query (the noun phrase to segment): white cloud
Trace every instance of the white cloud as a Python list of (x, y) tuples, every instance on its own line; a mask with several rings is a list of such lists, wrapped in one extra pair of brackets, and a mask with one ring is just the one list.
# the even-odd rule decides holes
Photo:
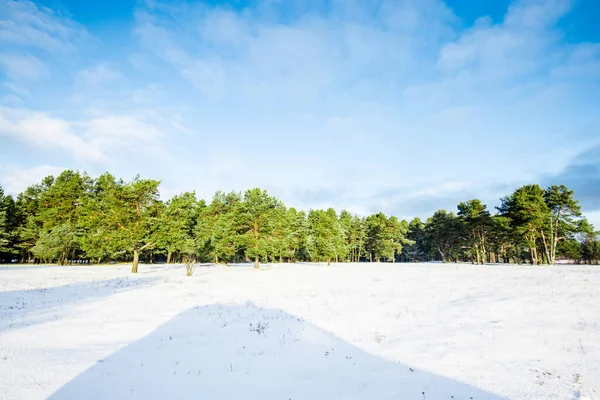
[(124, 76), (118, 71), (106, 63), (101, 63), (89, 68), (83, 69), (78, 72), (75, 79), (77, 84), (86, 86), (92, 89), (96, 89), (101, 87), (104, 85), (111, 85), (125, 80)]
[(95, 162), (106, 161), (106, 156), (97, 148), (95, 148), (75, 133), (74, 132), (70, 123), (60, 119), (52, 117), (44, 113), (7, 109), (0, 109), (0, 135), (7, 135), (15, 138), (29, 146), (33, 146), (42, 148), (47, 147), (67, 151), (78, 158)]
[(30, 93), (27, 89), (23, 87), (10, 82), (3, 82), (2, 85), (17, 95), (21, 97), (26, 97), (30, 95)]
[[(493, 201), (501, 194), (488, 183), (533, 181), (544, 172), (560, 170), (595, 132), (594, 107), (598, 102), (600, 51), (597, 43), (565, 44), (556, 23), (569, 7), (569, 0), (517, 0), (498, 24), (484, 17), (465, 30), (442, 0), (335, 0), (331, 1), (253, 1), (242, 10), (199, 2), (141, 1), (135, 12), (133, 44), (123, 35), (123, 47), (87, 57), (70, 85), (45, 93), (44, 102), (36, 103), (42, 85), (4, 85), (27, 103), (15, 107), (32, 107), (56, 101), (57, 106), (45, 112), (26, 111), (0, 120), (10, 138), (60, 154), (78, 157), (78, 166), (91, 157), (117, 174), (128, 176), (137, 172), (162, 179), (170, 191), (196, 189), (208, 197), (215, 191), (260, 186), (288, 198), (291, 205), (348, 207), (354, 210), (422, 213), (440, 207), (455, 208), (455, 201), (477, 196)], [(0, 23), (0, 45), (25, 46), (25, 53), (42, 49), (58, 53), (77, 47), (76, 32), (84, 29), (58, 13), (30, 3), (10, 1), (0, 7), (14, 7), (9, 18)], [(574, 132), (590, 131), (587, 138), (573, 137)], [(307, 187), (316, 188), (318, 193), (297, 194)], [(124, 49), (133, 51), (123, 59), (118, 59)], [(50, 19), (57, 29), (38, 22)], [(84, 59), (73, 58), (72, 66)], [(4, 50), (21, 54), (21, 49)]]
[(14, 53), (0, 53), (0, 65), (4, 71), (8, 78), (12, 79), (14, 81), (23, 81), (36, 80), (42, 77), (47, 71), (45, 64), (37, 58), (31, 55), (26, 55)]
[(459, 191), (463, 191), (471, 187), (472, 184), (470, 182), (460, 181), (448, 181), (437, 185), (433, 184), (428, 187), (424, 189), (412, 192), (408, 198), (415, 198), (427, 196), (436, 197), (440, 197), (446, 194)]
[(570, 0), (519, 0), (510, 6), (505, 19), (505, 25), (509, 27), (514, 26), (520, 28), (528, 28), (537, 29), (554, 25), (565, 13), (569, 11), (572, 1)]
[(83, 135), (90, 143), (99, 148), (114, 148), (118, 147), (131, 148), (136, 146), (136, 144), (151, 143), (155, 143), (161, 135), (160, 131), (152, 125), (142, 122), (130, 116), (105, 115), (100, 117), (90, 119), (81, 123), (83, 130)]
[[(142, 45), (131, 62), (148, 75), (153, 55), (157, 72), (166, 67), (190, 85), (190, 105), (195, 107), (196, 144), (212, 156), (223, 153), (230, 156), (199, 169), (205, 183), (222, 188), (261, 185), (309, 205), (322, 204), (370, 209), (372, 205), (397, 212), (396, 206), (419, 210), (441, 206), (454, 208), (456, 198), (480, 195), (491, 201), (504, 194), (488, 188), (490, 182), (515, 182), (535, 180), (540, 173), (561, 167), (581, 145), (571, 138), (568, 150), (555, 145), (589, 123), (590, 112), (573, 113), (583, 100), (576, 89), (598, 76), (596, 65), (600, 59), (594, 45), (564, 45), (555, 22), (568, 11), (568, 0), (516, 1), (499, 24), (481, 18), (469, 29), (461, 30), (454, 15), (441, 1), (334, 1), (319, 9), (321, 3), (291, 2), (260, 2), (237, 13), (225, 7), (188, 3), (169, 4), (157, 2), (137, 8), (135, 31)], [(339, 187), (338, 194), (324, 191), (316, 200), (293, 194), (302, 187)], [(376, 194), (392, 186), (406, 190), (378, 198)], [(217, 136), (229, 144), (221, 153)], [(254, 160), (239, 166), (242, 155)], [(278, 13), (279, 8), (290, 7), (294, 12)], [(359, 188), (360, 196), (347, 188)]]
[(549, 68), (558, 63), (563, 62), (565, 49), (558, 45), (561, 38), (555, 26), (556, 21), (568, 11), (570, 2), (566, 0), (520, 0), (511, 5), (502, 23), (492, 24), (488, 18), (481, 19), (470, 29), (460, 35), (455, 41), (448, 43), (441, 48), (438, 62), (441, 67), (453, 73), (468, 74), (474, 82), (487, 81), (487, 82), (526, 76)]
[(15, 45), (41, 49), (51, 52), (72, 52), (76, 49), (78, 44), (90, 37), (84, 27), (59, 12), (27, 0), (3, 0), (0, 4), (0, 42), (6, 46)]
[(10, 94), (1, 95), (0, 98), (0, 104), (3, 104), (7, 106), (22, 106), (24, 103), (21, 97), (12, 93), (8, 93)]
[[(255, 101), (267, 99), (310, 101), (341, 89), (349, 95), (363, 95), (364, 86), (361, 82), (389, 85), (417, 68), (423, 56), (440, 38), (451, 34), (450, 26), (454, 16), (441, 1), (416, 2), (407, 0), (399, 2), (381, 2), (371, 19), (360, 20), (370, 6), (359, 2), (353, 5), (333, 3), (333, 13), (327, 17), (309, 13), (291, 21), (279, 21), (271, 15), (268, 2), (255, 9), (249, 8), (240, 13), (199, 5), (169, 6), (161, 5), (159, 13), (152, 8), (140, 8), (136, 14), (136, 33), (147, 50), (175, 68), (183, 78), (190, 82), (208, 98), (233, 96), (251, 98)], [(420, 25), (428, 21), (426, 31)], [(369, 86), (372, 95), (375, 88)]]
[(70, 121), (55, 117), (49, 114), (35, 111), (5, 108), (0, 108), (0, 135), (12, 137), (29, 146), (50, 150), (61, 150), (66, 152), (77, 159), (94, 163), (106, 163), (111, 159), (111, 155), (116, 149), (119, 153), (130, 151), (144, 145), (156, 145), (157, 138), (161, 135), (158, 129), (131, 116), (123, 116), (108, 114), (104, 114), (81, 120)]
[(6, 193), (16, 195), (24, 191), (28, 187), (34, 184), (40, 183), (42, 179), (50, 175), (56, 176), (67, 168), (49, 165), (42, 165), (29, 168), (22, 168), (12, 165), (0, 165), (1, 178), (0, 182), (5, 190)]

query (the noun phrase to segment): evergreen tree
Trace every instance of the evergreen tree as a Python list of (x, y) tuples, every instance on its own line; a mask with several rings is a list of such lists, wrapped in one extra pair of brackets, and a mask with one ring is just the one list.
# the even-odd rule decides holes
[(90, 190), (83, 196), (78, 223), (78, 228), (82, 233), (78, 238), (79, 247), (85, 252), (87, 258), (99, 263), (108, 259), (115, 260), (125, 255), (126, 251), (119, 239), (118, 230), (109, 221), (116, 218), (114, 214), (121, 211), (115, 207), (113, 197), (124, 189), (125, 182), (118, 180), (111, 174), (105, 173), (96, 179), (92, 184)]
[(374, 260), (378, 262), (382, 259), (389, 261), (395, 262), (396, 255), (402, 251), (402, 245), (412, 243), (405, 238), (408, 231), (408, 224), (404, 221), (403, 223), (393, 216), (389, 218), (383, 213), (377, 213), (367, 217), (365, 221), (367, 238), (367, 249), (370, 261)]
[(600, 241), (596, 238), (587, 238), (582, 244), (582, 257), (584, 261), (588, 264), (598, 264), (600, 260)]
[(344, 232), (345, 236), (345, 250), (346, 255), (342, 261), (346, 261), (349, 257), (351, 258), (353, 254), (353, 249), (354, 247), (352, 233), (352, 224), (353, 216), (346, 210), (341, 210), (340, 214), (338, 219), (341, 227)]
[(540, 264), (542, 260), (539, 258), (538, 243), (540, 240), (548, 254), (548, 245), (545, 234), (551, 215), (550, 210), (544, 198), (545, 194), (544, 190), (538, 185), (527, 185), (517, 189), (512, 195), (501, 199), (501, 204), (499, 208), (500, 213), (510, 219), (511, 227), (518, 233), (529, 250), (531, 263), (535, 265)]
[(245, 192), (243, 200), (240, 204), (239, 211), (239, 225), (240, 233), (246, 252), (247, 257), (254, 260), (255, 268), (259, 268), (259, 260), (275, 252), (275, 248), (274, 244), (277, 228), (281, 227), (279, 234), (280, 238), (285, 236), (285, 232), (284, 225), (282, 220), (285, 214), (285, 208), (281, 202), (277, 199), (268, 195), (266, 191), (256, 188)]
[(54, 182), (54, 176), (48, 176), (43, 179), (41, 183), (30, 186), (23, 192), (18, 195), (17, 200), (17, 208), (19, 224), (16, 234), (18, 238), (16, 245), (20, 251), (22, 260), (30, 260), (32, 255), (31, 249), (34, 247), (42, 231), (43, 223), (39, 216), (41, 208), (42, 210), (41, 198), (47, 192)]
[(355, 262), (359, 262), (361, 258), (364, 255), (367, 238), (367, 236), (365, 220), (357, 216), (353, 216), (352, 219), (350, 229), (349, 240), (351, 259), (351, 261)]
[(294, 254), (292, 246), (293, 239), (293, 228), (292, 226), (294, 221), (295, 215), (283, 206), (281, 212), (277, 213), (274, 222), (273, 220), (274, 227), (272, 235), (272, 251), (271, 258), (281, 263), (285, 260), (290, 260), (293, 258)]
[(479, 199), (474, 199), (469, 201), (459, 203), (458, 208), (458, 217), (465, 235), (465, 244), (471, 255), (476, 257), (472, 259), (472, 263), (485, 264), (487, 256), (486, 243), (487, 234), (492, 224), (492, 220), (486, 206)]
[(335, 255), (334, 257), (336, 262), (346, 258), (349, 252), (347, 241), (347, 234), (339, 220), (338, 216), (336, 212), (333, 208), (329, 208), (326, 212), (327, 216), (327, 220), (331, 227), (331, 232), (334, 248)]
[(157, 247), (166, 250), (167, 254), (167, 263), (173, 262), (173, 254), (176, 253), (187, 255), (195, 255), (195, 244), (194, 239), (196, 227), (201, 210), (205, 205), (203, 201), (198, 201), (194, 192), (186, 192), (180, 195), (177, 195), (167, 202), (164, 207), (160, 209), (157, 230)]
[(367, 238), (366, 248), (368, 253), (368, 257), (370, 262), (374, 261), (379, 262), (382, 257), (385, 258), (390, 255), (391, 248), (389, 248), (389, 244), (386, 240), (387, 235), (386, 231), (387, 227), (387, 218), (382, 212), (365, 217), (365, 222)]
[(226, 193), (218, 191), (214, 196), (212, 201), (209, 206), (201, 210), (196, 229), (196, 242), (201, 254), (216, 263), (230, 261), (236, 258), (243, 249), (243, 243), (239, 236), (239, 207), (242, 200), (240, 194), (235, 192)]
[(549, 247), (551, 248), (546, 247), (548, 260), (550, 264), (555, 264), (557, 249), (559, 242), (573, 237), (578, 229), (577, 221), (582, 215), (580, 206), (578, 201), (574, 199), (574, 191), (569, 190), (565, 185), (553, 185), (547, 189), (544, 195), (545, 201), (550, 211), (549, 232), (550, 230)]
[(578, 240), (574, 239), (566, 239), (558, 243), (557, 250), (557, 256), (563, 257), (569, 260), (572, 260), (578, 263), (582, 260), (583, 256), (583, 245)]
[(600, 247), (599, 232), (595, 231), (594, 227), (584, 218), (578, 222), (578, 229), (581, 242), (581, 253), (583, 261), (588, 264), (598, 264), (600, 257)]
[(59, 264), (63, 265), (67, 263), (68, 256), (74, 245), (74, 231), (70, 223), (63, 223), (53, 227), (52, 229), (41, 231), (40, 236), (37, 240), (35, 246), (31, 247), (31, 252), (38, 258), (48, 263), (58, 260)]
[(334, 260), (345, 254), (345, 234), (341, 226), (333, 209), (328, 209), (327, 211), (319, 210), (311, 210), (308, 216), (309, 240), (309, 250), (310, 258), (314, 260), (327, 261), (328, 265)]
[[(80, 209), (84, 195), (91, 185), (91, 179), (85, 174), (70, 170), (64, 170), (40, 196), (40, 208), (36, 216), (41, 226), (39, 242), (31, 249), (36, 257), (48, 260), (57, 260), (59, 264), (63, 265), (75, 259), (75, 254), (78, 249), (78, 238), (82, 233), (77, 231), (77, 227)], [(55, 257), (47, 258), (54, 253)]]
[(403, 247), (402, 253), (406, 260), (414, 262), (424, 260), (428, 252), (425, 246), (426, 245), (425, 236), (425, 224), (420, 220), (422, 219), (415, 217), (408, 225), (406, 237), (410, 241), (408, 245)]
[(411, 245), (415, 243), (406, 237), (409, 228), (408, 224), (405, 220), (399, 221), (396, 216), (392, 216), (387, 220), (386, 239), (390, 242), (389, 246), (391, 249), (391, 261), (396, 263), (396, 256), (401, 254), (404, 245)]
[(307, 214), (303, 211), (299, 211), (294, 208), (290, 208), (288, 211), (290, 223), (291, 223), (289, 239), (288, 243), (291, 249), (290, 252), (290, 257), (295, 261), (299, 260), (304, 261), (308, 260), (310, 257), (308, 249), (309, 245), (309, 231), (307, 218)]
[(492, 250), (497, 257), (501, 257), (504, 262), (507, 263), (511, 262), (511, 258), (515, 262), (520, 263), (521, 261), (523, 250), (523, 242), (521, 238), (511, 226), (511, 219), (502, 215), (495, 215), (491, 217), (492, 223), (489, 231), (487, 237)]
[(208, 207), (191, 192), (181, 194), (164, 203), (158, 199), (158, 181), (136, 179), (128, 183), (107, 173), (94, 180), (85, 173), (66, 170), (55, 178), (49, 175), (40, 183), (29, 187), (14, 200), (0, 189), (0, 259), (5, 261), (17, 254), (22, 262), (56, 262), (63, 264), (73, 261), (133, 260), (132, 271), (137, 271), (140, 256), (152, 261), (156, 253), (165, 254), (168, 263), (185, 256), (216, 262), (253, 261), (256, 266), (263, 261), (380, 261), (440, 259), (444, 261), (509, 262), (555, 263), (557, 256), (589, 263), (598, 262), (598, 235), (583, 216), (573, 191), (564, 186), (550, 186), (545, 192), (537, 185), (525, 185), (500, 201), (499, 214), (491, 216), (483, 202), (477, 199), (459, 203), (457, 215), (443, 210), (437, 211), (424, 223), (416, 217), (409, 223), (378, 213), (362, 218), (343, 210), (338, 215), (334, 209), (312, 210), (307, 214), (294, 208), (287, 209), (283, 203), (259, 189), (248, 190), (243, 194), (217, 192)]
[(5, 196), (2, 188), (0, 185), (0, 261), (4, 260), (5, 255), (11, 252), (10, 242), (11, 234), (9, 229), (7, 208), (8, 200), (5, 200), (10, 196)]
[(460, 249), (460, 225), (454, 213), (443, 210), (438, 210), (427, 221), (425, 228), (425, 242), (430, 253), (434, 255), (439, 255), (442, 262), (447, 262), (452, 258), (456, 258)]
[[(140, 253), (156, 244), (158, 227), (159, 194), (158, 190), (159, 182), (155, 180), (143, 180), (137, 177), (131, 182), (126, 184), (122, 181), (118, 181), (108, 173), (100, 177), (100, 182), (95, 189), (99, 191), (96, 196), (88, 197), (83, 205), (86, 210), (84, 228), (87, 232), (95, 235), (95, 240), (82, 242), (82, 246), (93, 251), (95, 255), (102, 254), (104, 250), (119, 248), (133, 255), (132, 272), (137, 274)], [(105, 240), (110, 244), (106, 247), (97, 242)]]

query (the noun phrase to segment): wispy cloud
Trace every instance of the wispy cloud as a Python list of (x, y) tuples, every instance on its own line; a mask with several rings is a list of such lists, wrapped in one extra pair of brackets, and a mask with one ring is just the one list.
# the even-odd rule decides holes
[(83, 26), (57, 11), (27, 0), (5, 0), (0, 3), (0, 42), (7, 46), (12, 45), (24, 46), (28, 48), (35, 48), (51, 52), (72, 52), (76, 50), (77, 44), (88, 38), (87, 30)]
[(75, 77), (76, 84), (84, 86), (91, 89), (96, 90), (104, 85), (118, 83), (124, 81), (126, 78), (117, 69), (113, 68), (107, 63), (102, 63), (80, 70)]
[[(365, 86), (360, 84), (394, 83), (395, 77), (414, 70), (424, 56), (424, 50), (431, 49), (439, 39), (451, 34), (450, 25), (454, 17), (442, 1), (404, 2), (383, 2), (373, 10), (373, 5), (359, 2), (345, 8), (334, 2), (326, 14), (316, 14), (306, 10), (291, 21), (278, 18), (278, 3), (262, 3), (260, 7), (246, 9), (239, 14), (219, 7), (212, 8), (202, 4), (166, 5), (139, 8), (136, 14), (137, 25), (136, 32), (147, 49), (172, 66), (206, 96), (243, 95), (260, 99), (269, 98), (307, 100), (343, 89), (348, 95), (359, 94)], [(421, 29), (421, 24), (431, 18), (428, 30)]]
[(67, 168), (63, 167), (50, 165), (41, 165), (28, 168), (22, 168), (21, 166), (9, 165), (0, 165), (0, 183), (8, 194), (17, 195), (33, 184), (37, 184), (44, 178), (50, 175), (56, 176)]
[(82, 46), (81, 38), (90, 37), (85, 28), (64, 14), (29, 1), (9, 1), (1, 4), (0, 43), (7, 54), (30, 55), (47, 66), (46, 79), (36, 81), (16, 80), (19, 72), (34, 78), (35, 74), (19, 68), (3, 83), (3, 102), (14, 107), (2, 109), (1, 134), (24, 149), (37, 148), (49, 158), (38, 162), (52, 165), (56, 154), (68, 154), (71, 165), (86, 165), (86, 159), (127, 176), (138, 172), (161, 179), (170, 191), (195, 189), (208, 198), (216, 189), (240, 189), (260, 185), (298, 208), (334, 206), (364, 213), (380, 210), (404, 216), (422, 215), (438, 208), (454, 209), (457, 202), (478, 195), (491, 205), (518, 184), (562, 176), (575, 186), (583, 184), (570, 172), (576, 156), (595, 144), (600, 87), (600, 43), (565, 42), (560, 22), (570, 12), (571, 0), (515, 0), (503, 16), (483, 17), (468, 26), (443, 0), (323, 1), (263, 1), (227, 3), (147, 0), (138, 2), (130, 22), (131, 31), (121, 26), (118, 44), (110, 34), (105, 47)]
[(146, 145), (154, 145), (161, 132), (153, 126), (129, 116), (123, 116), (106, 114), (75, 121), (66, 120), (44, 113), (35, 111), (18, 109), (0, 108), (0, 135), (11, 137), (29, 146), (36, 147), (50, 151), (58, 150), (63, 151), (75, 158), (94, 163), (105, 163), (112, 159), (115, 150), (120, 154), (130, 151), (134, 148), (142, 149)]
[(22, 110), (0, 109), (0, 135), (6, 135), (14, 138), (30, 146), (45, 148), (62, 150), (81, 159), (88, 160), (95, 162), (106, 161), (106, 156), (98, 149), (73, 132), (72, 126), (69, 122), (56, 118), (54, 118), (44, 113)]
[(11, 53), (0, 53), (0, 64), (6, 76), (13, 81), (20, 82), (40, 79), (47, 72), (47, 68), (44, 63), (37, 58), (31, 55), (26, 55)]

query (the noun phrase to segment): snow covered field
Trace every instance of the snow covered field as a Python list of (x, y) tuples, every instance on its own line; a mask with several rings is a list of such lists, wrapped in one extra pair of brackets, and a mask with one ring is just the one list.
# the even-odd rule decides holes
[(257, 271), (247, 266), (200, 266), (193, 277), (185, 277), (184, 266), (140, 265), (139, 275), (129, 274), (129, 266), (97, 267), (0, 267), (0, 399), (259, 399), (263, 400), (338, 399), (600, 399), (600, 267), (524, 267), (423, 264), (334, 264), (271, 265)]

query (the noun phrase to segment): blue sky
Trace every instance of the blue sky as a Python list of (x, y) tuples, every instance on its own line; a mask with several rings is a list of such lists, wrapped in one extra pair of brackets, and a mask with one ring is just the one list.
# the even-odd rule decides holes
[(303, 209), (332, 206), (363, 214), (379, 211), (404, 217), (427, 216), (440, 207), (454, 210), (458, 201), (479, 197), (493, 207), (500, 198), (524, 183), (564, 183), (575, 189), (592, 221), (600, 226), (600, 26), (600, 3), (594, 0), (452, 0), (256, 0), (206, 1), (58, 0), (28, 1), (0, 0), (0, 185), (14, 194), (48, 174), (67, 168), (86, 170), (95, 176), (107, 170), (130, 180), (135, 174), (162, 180), (163, 197), (191, 189), (208, 200), (216, 190), (241, 190), (259, 185), (289, 204)]

